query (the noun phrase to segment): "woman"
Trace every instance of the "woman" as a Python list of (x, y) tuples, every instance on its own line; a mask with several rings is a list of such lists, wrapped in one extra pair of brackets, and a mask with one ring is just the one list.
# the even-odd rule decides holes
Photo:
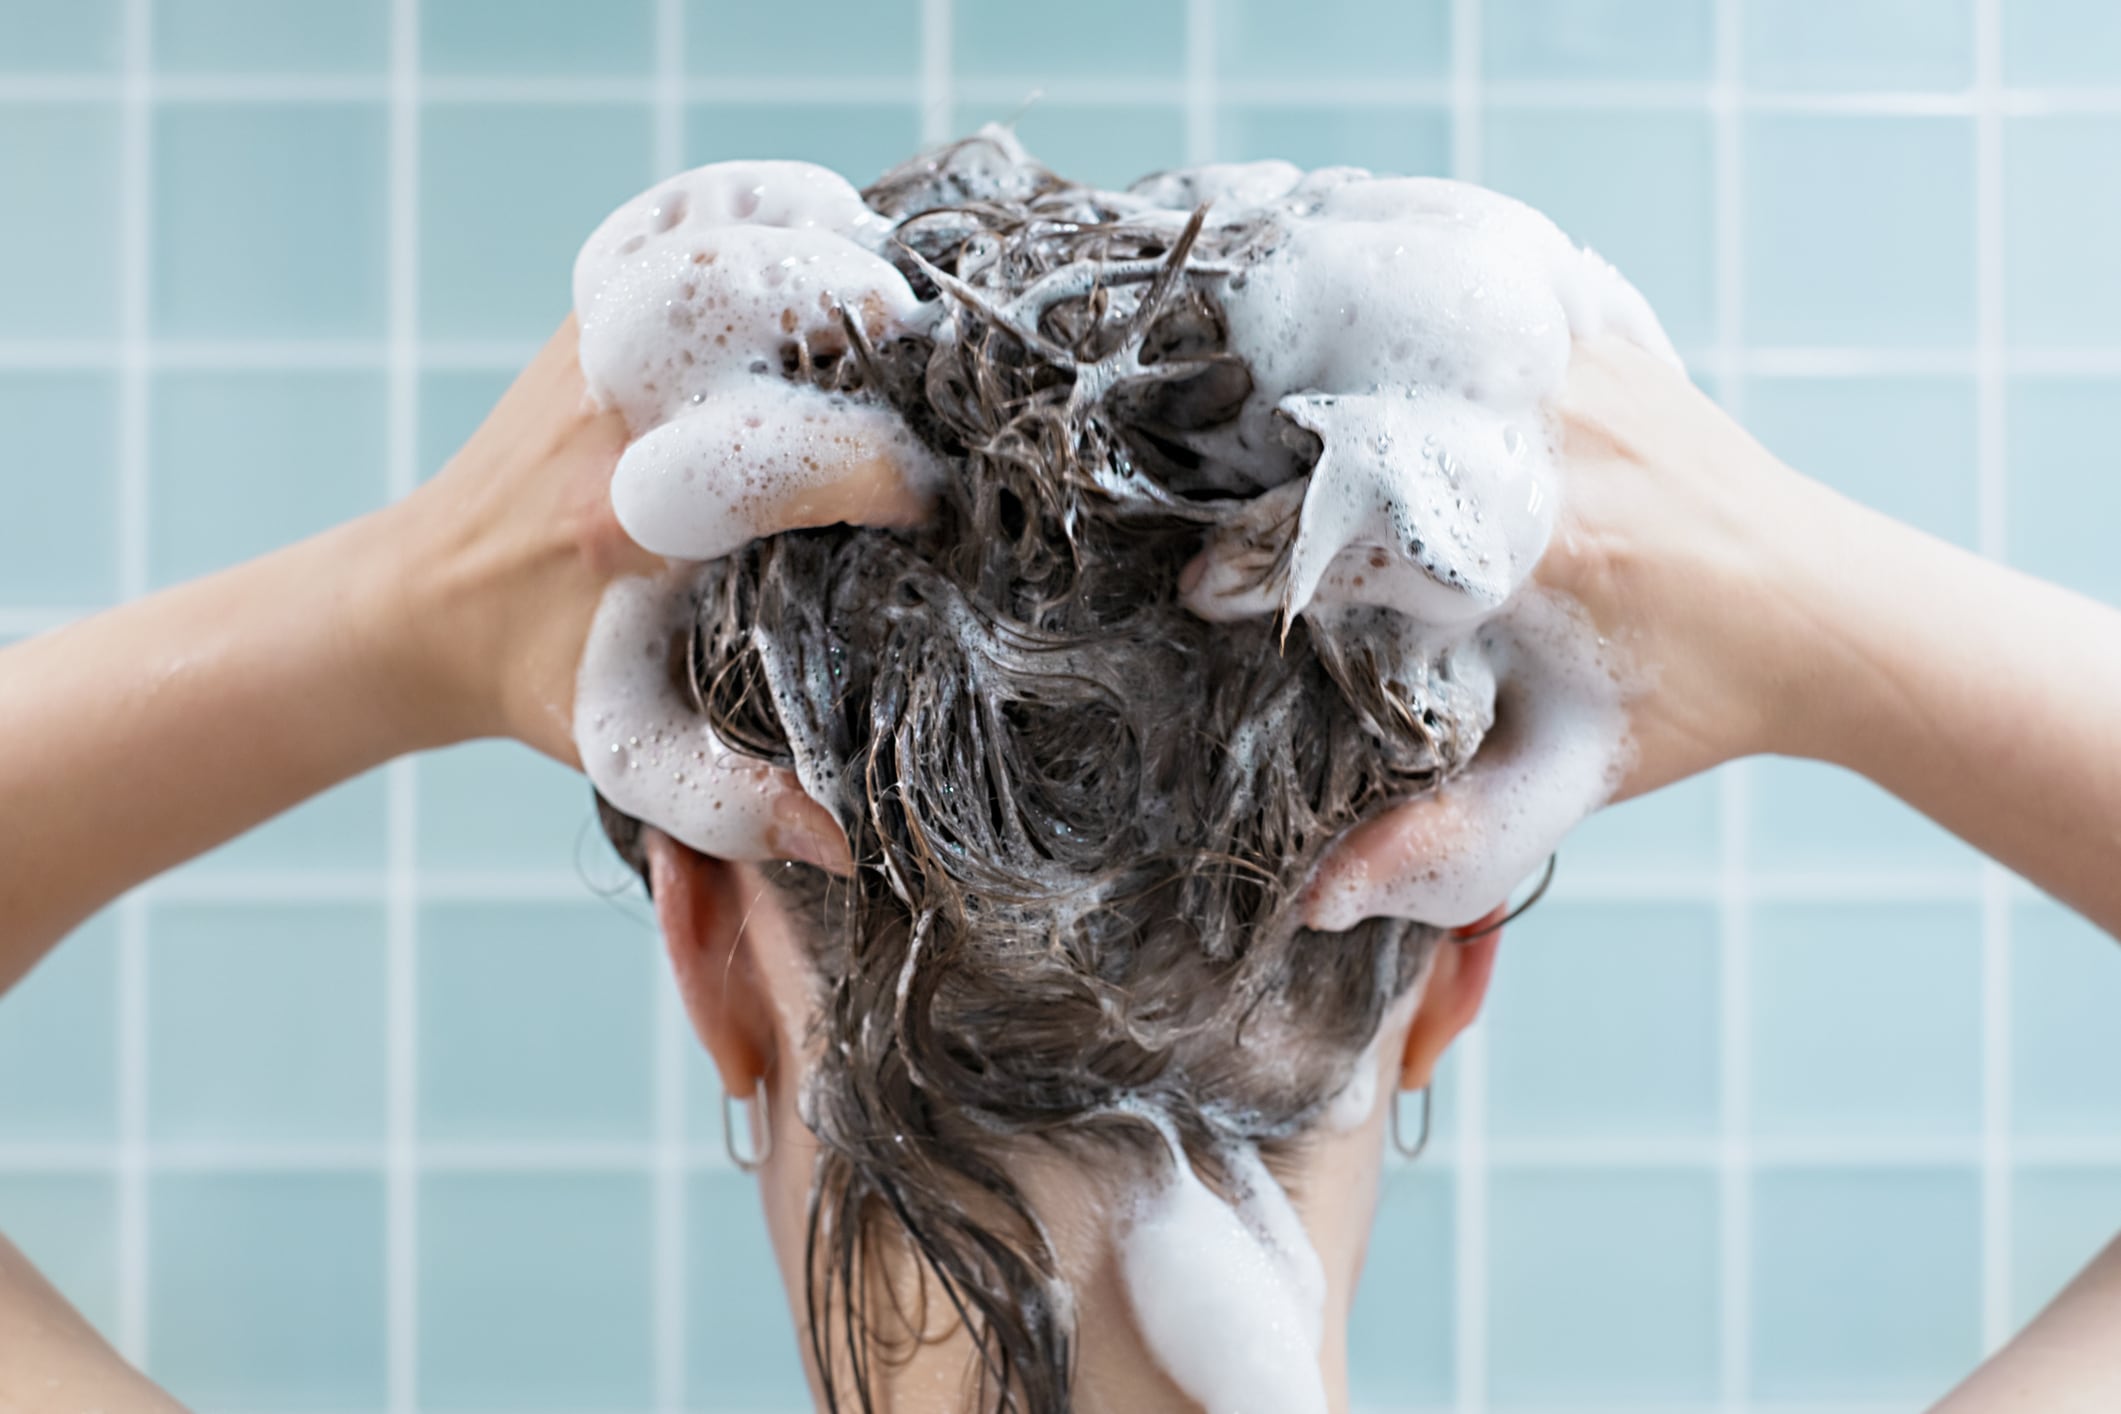
[[(1505, 806), (1469, 784), (1377, 810), (1388, 765), (1340, 746), (1275, 767), (1302, 805), (1204, 803), (1176, 828), (1185, 849), (1099, 901), (1099, 925), (1148, 945), (1060, 948), (1023, 918), (1063, 906), (1068, 880), (1116, 867), (1096, 840), (1012, 844), (989, 807), (1005, 785), (1049, 823), (1088, 814), (1124, 834), (1113, 776), (1131, 780), (1128, 808), (1154, 816), (1187, 789), (1183, 764), (1139, 756), (1159, 724), (1107, 720), (1093, 741), (1081, 723), (1124, 702), (1126, 681), (1083, 686), (1118, 662), (1154, 667), (1156, 646), (1133, 639), (1058, 671), (1005, 642), (936, 647), (937, 604), (968, 579), (944, 546), (798, 528), (919, 522), (929, 508), (889, 458), (867, 457), (753, 515), (763, 541), (708, 573), (670, 674), (739, 752), (785, 764), (797, 740), (869, 731), (847, 748), (879, 767), (851, 813), (827, 813), (775, 766), (765, 769), (777, 863), (713, 858), (607, 809), (606, 826), (648, 879), (678, 984), (729, 1095), (758, 1097), (742, 1161), (754, 1164), (817, 1398), (834, 1409), (1176, 1409), (1227, 1404), (1217, 1373), (1277, 1374), (1212, 1324), (1259, 1293), (1188, 1290), (1189, 1261), (1221, 1238), (1180, 1221), (1159, 1252), (1156, 1204), (1131, 1209), (1128, 1194), (1285, 1191), (1316, 1260), (1324, 1320), (1311, 1371), (1331, 1408), (1345, 1408), (1344, 1331), (1379, 1177), (1387, 1110), (1373, 1093), (1420, 1087), (1481, 1005), (1498, 938), (1493, 916), (1455, 936), (1378, 917), (1322, 938), (1331, 905), (1297, 878), (1199, 869), (1215, 834), (1192, 826), (1222, 808), (1255, 851), (1280, 840), (1340, 878), (1410, 874)], [(0, 986), (14, 983), (68, 930), (130, 886), (396, 754), (506, 735), (575, 766), (574, 683), (601, 593), (618, 579), (666, 572), (617, 529), (606, 495), (626, 428), (587, 405), (570, 321), (441, 476), (399, 504), (264, 558), (0, 653)], [(1635, 749), (1620, 799), (1751, 753), (1808, 756), (1859, 771), (2113, 932), (2121, 933), (2121, 614), (1947, 547), (1853, 505), (1778, 463), (1666, 364), (1623, 342), (1578, 345), (1558, 407), (1570, 493), (1541, 573), (1649, 673), (1627, 712)], [(2113, 1250), (1943, 1409), (2111, 1409), (2121, 1403), (2121, 1249)], [(169, 1408), (0, 1243), (0, 1402), (24, 1408)], [(819, 598), (863, 605), (878, 627), (853, 653), (863, 696), (938, 688), (890, 656), (893, 614), (928, 614), (922, 648), (984, 663), (963, 697), (996, 691), (1014, 706), (1004, 731), (974, 703), (908, 700), (869, 720), (774, 680), (758, 645), (827, 661)], [(1298, 646), (1279, 668), (1304, 722), (1338, 729), (1324, 670)], [(1242, 924), (1292, 900), (1312, 927), (1253, 948)], [(1142, 548), (1135, 570), (1168, 603), (1184, 571)], [(1257, 1142), (1271, 1176), (1246, 1171), (1224, 1130)], [(1085, 630), (1128, 609), (1086, 591)], [(1199, 680), (1220, 695), (1242, 670), (1233, 658)], [(875, 589), (889, 557), (894, 585), (915, 584), (910, 601)], [(1207, 1329), (1169, 1329), (1187, 1311), (1208, 1313)]]

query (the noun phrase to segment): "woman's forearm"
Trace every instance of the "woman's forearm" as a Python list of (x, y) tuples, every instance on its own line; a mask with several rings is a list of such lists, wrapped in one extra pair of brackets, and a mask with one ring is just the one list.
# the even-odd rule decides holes
[(124, 890), (400, 753), (442, 743), (461, 732), (438, 707), (407, 620), (416, 612), (402, 573), (418, 558), (401, 553), (408, 526), (387, 510), (216, 575), (160, 593), (0, 652), (0, 991), (19, 979), (59, 937)]
[(2018, 1414), (2025, 1410), (2043, 1414), (2108, 1414), (2121, 1407), (2121, 1238), (2117, 1238), (2039, 1315), (1937, 1407), (1932, 1414)]
[(1813, 704), (1789, 749), (1858, 771), (2116, 935), (2121, 937), (2121, 612), (2006, 568), (1842, 501), (1838, 513), (1821, 516), (1795, 598), (1807, 632), (1786, 656), (1803, 699)]

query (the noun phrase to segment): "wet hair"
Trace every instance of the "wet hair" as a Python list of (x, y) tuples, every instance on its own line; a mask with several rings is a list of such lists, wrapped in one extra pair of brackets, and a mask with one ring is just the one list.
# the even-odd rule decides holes
[[(952, 469), (933, 520), (909, 532), (839, 527), (775, 535), (703, 569), (692, 638), (674, 657), (702, 714), (734, 749), (799, 771), (845, 828), (858, 868), (850, 881), (795, 863), (769, 872), (808, 941), (817, 989), (816, 1055), (800, 1105), (821, 1146), (806, 1239), (808, 1337), (830, 1410), (873, 1410), (879, 1367), (926, 1326), (879, 1292), (886, 1253), (916, 1258), (925, 1300), (947, 1301), (980, 1353), (972, 1408), (1057, 1414), (1071, 1403), (1074, 1315), (1050, 1239), (1011, 1171), (1010, 1157), (1038, 1145), (1079, 1160), (1149, 1162), (1162, 1141), (1126, 1108), (1162, 1110), (1205, 1175), (1234, 1141), (1284, 1162), (1347, 1079), (1390, 1004), (1414, 984), (1437, 937), (1430, 928), (1381, 918), (1329, 935), (1301, 926), (1299, 891), (1328, 842), (1387, 803), (1431, 788), (1472, 752), (1471, 731), (1346, 634), (1312, 634), (1307, 621), (1204, 622), (1180, 604), (1177, 578), (1209, 529), (1261, 487), (1219, 483), (1199, 440), (1233, 420), (1252, 383), (1227, 341), (1215, 290), (1259, 233), (1145, 218), (1139, 204), (1071, 184), (977, 138), (889, 173), (864, 198), (900, 223), (893, 256), (921, 295), (949, 304), (955, 336), (872, 345), (851, 318), (841, 348), (790, 347), (788, 375), (892, 404)], [(639, 824), (603, 806), (606, 830), (639, 867)]]

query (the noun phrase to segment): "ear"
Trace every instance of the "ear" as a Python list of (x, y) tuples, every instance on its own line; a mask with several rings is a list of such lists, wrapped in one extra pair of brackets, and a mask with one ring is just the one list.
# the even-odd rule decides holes
[(705, 856), (651, 828), (643, 830), (652, 895), (674, 976), (692, 1024), (716, 1064), (725, 1090), (732, 1095), (750, 1097), (770, 1068), (775, 1049), (770, 999), (751, 948), (744, 945), (745, 909), (737, 869), (729, 862)]
[[(1502, 932), (1495, 927), (1466, 941), (1448, 933), (1436, 946), (1403, 1050), (1400, 1088), (1413, 1091), (1429, 1085), (1439, 1060), (1452, 1042), (1477, 1018), (1487, 993)], [(1470, 932), (1493, 922), (1498, 912), (1461, 932)]]

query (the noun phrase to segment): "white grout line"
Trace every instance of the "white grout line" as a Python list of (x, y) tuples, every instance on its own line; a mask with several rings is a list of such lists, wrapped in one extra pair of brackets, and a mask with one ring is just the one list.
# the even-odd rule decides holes
[[(952, 55), (954, 14), (952, 0), (921, 0), (920, 100), (922, 113), (921, 141), (930, 144), (946, 141), (953, 135), (955, 127)], [(1020, 101), (1022, 96), (1019, 92), (1011, 101)]]
[(1186, 162), (1197, 165), (1213, 161), (1217, 153), (1217, 77), (1215, 23), (1216, 0), (1187, 0), (1185, 71)]
[[(1976, 0), (1976, 110), (1975, 117), (1977, 372), (1975, 391), (1979, 542), (1982, 553), (1999, 560), (2006, 558), (2007, 472), (2004, 298), (2003, 137), (1998, 101), (2001, 85), (2001, 0)], [(2001, 865), (1985, 858), (1980, 865), (1982, 912), (1981, 983), (1982, 1125), (1981, 1195), (1982, 1205), (1981, 1310), (1984, 1353), (1998, 1350), (2011, 1334), (2012, 1188), (2010, 1134), (2011, 993), (2010, 877)]]
[[(411, 1414), (418, 1404), (418, 1353), (417, 927), (417, 767), (403, 759), (386, 766), (387, 813), (386, 912), (386, 1391), (391, 1414)], [(389, 286), (388, 367), (389, 396), (388, 487), (393, 499), (409, 494), (418, 479), (419, 275), (419, 0), (392, 0), (389, 99)]]
[[(1733, 762), (1722, 768), (1720, 787), (1719, 926), (1720, 937), (1719, 1036), (1721, 1139), (1719, 1169), (1719, 1384), (1724, 1403), (1741, 1407), (1749, 1394), (1752, 1359), (1752, 1181), (1755, 1158), (1751, 1129), (1752, 1047), (1750, 1006), (1752, 882), (1749, 877), (1751, 771), (1746, 762)], [(1743, 0), (1717, 0), (1715, 15), (1714, 161), (1715, 319), (1717, 349), (1723, 368), (1718, 397), (1734, 416), (1741, 416), (1746, 392), (1743, 381), (1744, 305), (1742, 70)]]
[[(1487, 1143), (1488, 1027), (1478, 1019), (1458, 1040), (1459, 1102), (1452, 1142), (1457, 1218), (1455, 1234), (1455, 1334), (1456, 1408), (1463, 1414), (1484, 1414), (1488, 1405), (1490, 1348), (1489, 1181)], [(1452, 0), (1450, 97), (1452, 142), (1451, 171), (1459, 180), (1479, 181), (1482, 169), (1481, 88), (1482, 42), (1482, 0)]]
[[(146, 354), (149, 339), (152, 236), (151, 183), (152, 129), (147, 90), (152, 23), (151, 0), (128, 0), (122, 13), (123, 80), (120, 116), (120, 225), (119, 278), (121, 315), (118, 427), (117, 544), (121, 599), (145, 593), (149, 577), (148, 519), (150, 502), (148, 451), (149, 385)], [(148, 918), (145, 901), (137, 892), (118, 903), (119, 957), (116, 1008), (118, 1059), (118, 1306), (115, 1342), (126, 1359), (144, 1369), (151, 1356), (149, 1289), (151, 1242), (146, 1156), (147, 1138)]]

